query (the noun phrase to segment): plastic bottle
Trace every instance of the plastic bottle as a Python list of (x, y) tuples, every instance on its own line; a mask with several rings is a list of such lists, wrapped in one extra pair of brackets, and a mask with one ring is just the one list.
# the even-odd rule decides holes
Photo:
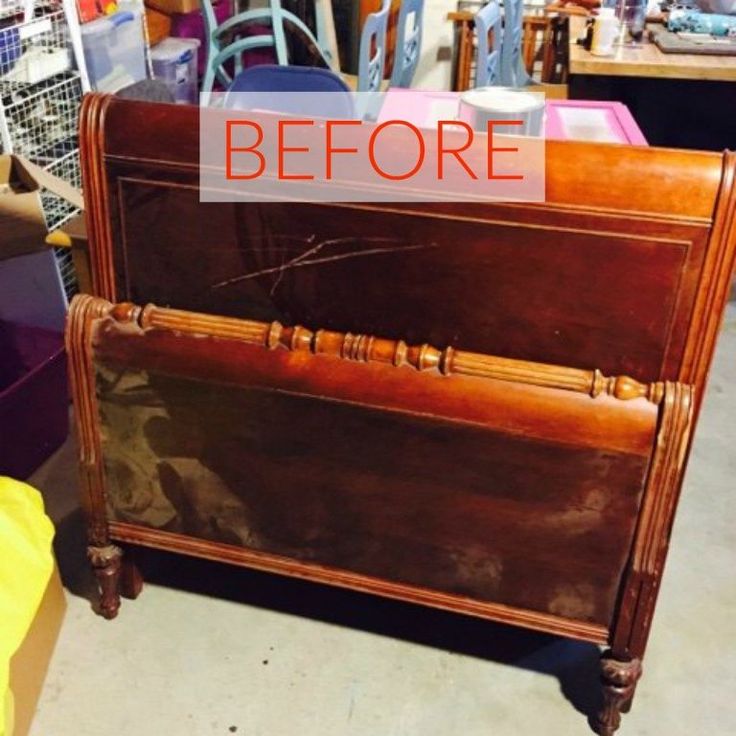
[(602, 7), (599, 10), (594, 22), (593, 35), (591, 49), (591, 54), (598, 56), (608, 56), (614, 53), (613, 45), (618, 35), (620, 24), (615, 15), (614, 8), (610, 7)]

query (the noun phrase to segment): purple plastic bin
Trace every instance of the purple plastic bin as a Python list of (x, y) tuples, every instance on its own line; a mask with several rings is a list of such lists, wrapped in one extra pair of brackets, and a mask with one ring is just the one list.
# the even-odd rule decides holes
[(6, 357), (0, 363), (0, 474), (24, 480), (63, 443), (68, 433), (69, 406), (66, 359), (62, 335), (54, 331), (0, 322), (0, 353)]
[(57, 264), (51, 249), (7, 259), (0, 258), (0, 474), (20, 479), (27, 478), (65, 439), (68, 433), (69, 397), (63, 335), (66, 312), (66, 303)]
[[(171, 28), (170, 33), (171, 37), (199, 39), (200, 45), (197, 68), (199, 77), (203, 75), (205, 70), (207, 42), (205, 36), (204, 20), (201, 11), (197, 10), (186, 14), (172, 14), (171, 19)], [(232, 0), (220, 0), (214, 7), (214, 11), (217, 22), (221, 24), (232, 15)]]

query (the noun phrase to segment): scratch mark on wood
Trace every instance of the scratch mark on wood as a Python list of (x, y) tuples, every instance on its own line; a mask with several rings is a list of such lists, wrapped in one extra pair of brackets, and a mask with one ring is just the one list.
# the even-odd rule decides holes
[[(394, 247), (379, 247), (315, 258), (325, 247), (341, 245), (363, 241), (374, 243), (382, 242), (389, 243), (400, 242), (395, 238), (369, 238), (345, 237), (324, 240), (301, 254), (279, 265), (265, 268), (235, 277), (213, 284), (210, 289), (220, 289), (244, 281), (272, 274), (279, 274), (271, 290), (271, 296), (280, 283), (284, 273), (292, 268), (299, 268), (350, 259), (382, 254), (405, 252), (439, 247), (437, 243), (419, 244)], [(313, 240), (313, 236), (307, 242)]]

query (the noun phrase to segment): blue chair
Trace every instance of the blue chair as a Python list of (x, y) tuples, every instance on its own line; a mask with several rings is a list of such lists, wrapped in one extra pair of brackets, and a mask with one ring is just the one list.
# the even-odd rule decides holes
[[(260, 8), (239, 13), (218, 26), (211, 0), (202, 0), (202, 7), (207, 45), (207, 61), (201, 91), (203, 105), (207, 105), (216, 79), (227, 90), (234, 80), (225, 66), (231, 59), (235, 75), (243, 70), (242, 56), (245, 52), (266, 48), (273, 49), (275, 59), (279, 65), (289, 65), (285, 26), (285, 22), (291, 24), (319, 53), (324, 66), (329, 67), (331, 63), (325, 55), (321, 44), (302, 20), (282, 7), (280, 0), (269, 0), (268, 8)], [(252, 30), (254, 25), (269, 27), (270, 32), (247, 36), (249, 25)]]
[(475, 87), (499, 85), (501, 76), (501, 61), (503, 40), (503, 19), (500, 7), (496, 0), (492, 0), (475, 15), (475, 23), (477, 38)]
[(523, 0), (504, 0), (504, 13), (503, 36), (501, 48), (501, 66), (500, 83), (505, 86), (516, 87), (527, 86), (533, 82), (525, 68), (522, 53), (523, 27)]
[(411, 86), (420, 58), (422, 43), (424, 0), (402, 0), (397, 27), (397, 35), (396, 48), (390, 84), (394, 87), (407, 88)]
[[(244, 70), (235, 77), (225, 97), (223, 106), (228, 109), (247, 110), (251, 108), (251, 102), (260, 109), (267, 109), (277, 112), (335, 119), (351, 119), (355, 117), (355, 110), (352, 93), (346, 83), (337, 75), (330, 70), (312, 67), (267, 65), (258, 65)], [(289, 96), (279, 94), (270, 99), (265, 93), (279, 93), (330, 93), (329, 101), (325, 94), (320, 94), (316, 97), (296, 94)], [(249, 98), (248, 92), (255, 96)]]
[(382, 0), (382, 5), (380, 10), (367, 16), (362, 29), (359, 53), (359, 64), (357, 86), (357, 92), (376, 92), (380, 90), (383, 78), (386, 54), (386, 39), (388, 20), (391, 4), (391, 0)]

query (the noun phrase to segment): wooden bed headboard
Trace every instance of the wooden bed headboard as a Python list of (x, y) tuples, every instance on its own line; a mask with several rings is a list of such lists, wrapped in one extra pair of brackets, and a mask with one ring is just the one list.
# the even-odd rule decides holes
[(700, 401), (730, 284), (736, 245), (736, 156), (612, 145), (548, 141), (547, 146), (547, 201), (543, 204), (317, 204), (199, 203), (198, 110), (193, 107), (150, 104), (94, 94), (84, 98), (80, 132), (94, 294), (112, 301), (154, 302), (176, 308), (391, 337), (549, 363), (596, 367), (611, 375), (626, 374), (640, 381), (676, 380), (694, 384)]

